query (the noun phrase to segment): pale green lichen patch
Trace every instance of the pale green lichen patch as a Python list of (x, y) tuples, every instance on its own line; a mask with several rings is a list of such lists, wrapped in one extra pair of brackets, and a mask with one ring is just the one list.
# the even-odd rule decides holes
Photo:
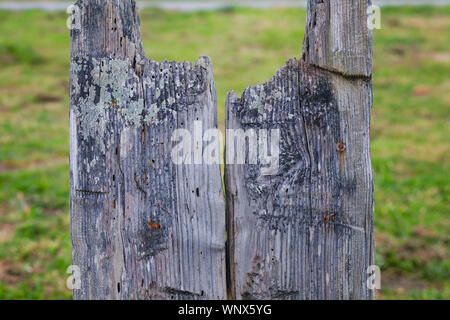
[[(200, 64), (194, 68), (190, 63), (161, 62), (147, 61), (138, 75), (132, 67), (129, 60), (122, 60), (106, 58), (101, 59), (81, 57), (76, 57), (72, 60), (71, 69), (71, 89), (72, 103), (79, 126), (79, 133), (85, 140), (89, 138), (104, 137), (113, 119), (121, 119), (124, 125), (128, 127), (136, 127), (144, 125), (158, 124), (169, 115), (173, 116), (181, 109), (196, 102), (191, 98), (204, 92), (211, 79), (209, 64), (200, 59)], [(105, 146), (101, 145), (103, 151)]]
[(250, 101), (248, 107), (251, 109), (257, 109), (260, 117), (265, 120), (269, 115), (273, 109), (273, 105), (276, 103), (281, 103), (284, 101), (291, 101), (287, 94), (285, 88), (277, 89), (279, 88), (273, 89), (266, 84), (262, 85), (258, 85), (249, 88), (248, 92)]
[[(139, 98), (139, 78), (129, 70), (128, 62), (124, 60), (115, 60), (106, 58), (100, 59), (91, 58), (93, 59), (77, 59), (72, 62), (72, 80), (71, 93), (75, 100), (74, 102), (76, 106), (75, 111), (81, 128), (80, 132), (85, 140), (90, 137), (101, 136), (105, 134), (110, 117), (111, 112), (120, 113), (126, 120), (134, 125), (140, 125), (144, 102), (142, 98)], [(104, 144), (100, 147), (104, 148)]]
[(158, 124), (157, 113), (158, 115), (159, 109), (156, 103), (155, 103), (151, 105), (146, 116), (145, 117), (144, 121), (147, 123), (154, 123)]
[[(285, 66), (277, 70), (276, 75), (271, 78), (268, 82), (249, 87), (243, 91), (241, 99), (236, 97), (235, 101), (230, 104), (235, 113), (239, 114), (242, 123), (247, 124), (252, 124), (264, 122), (279, 122), (292, 120), (298, 118), (300, 110), (300, 105), (298, 85), (299, 67), (297, 60), (293, 59), (288, 61)], [(231, 97), (236, 94), (229, 96), (229, 101), (232, 101)]]

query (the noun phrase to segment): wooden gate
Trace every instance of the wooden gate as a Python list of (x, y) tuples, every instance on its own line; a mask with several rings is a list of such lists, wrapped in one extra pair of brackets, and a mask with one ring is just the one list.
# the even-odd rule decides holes
[(227, 95), (226, 113), (225, 191), (222, 186), (219, 152), (217, 126), (217, 101), (210, 58), (202, 57), (195, 63), (156, 62), (146, 58), (142, 46), (138, 11), (134, 0), (79, 0), (77, 4), (80, 15), (79, 28), (71, 30), (70, 109), (71, 144), (70, 149), (71, 204), (73, 264), (80, 268), (80, 288), (73, 291), (76, 299), (373, 299), (375, 293), (366, 286), (367, 268), (374, 264), (373, 212), (373, 191), (369, 131), (371, 105), (372, 39), (367, 23), (367, 1), (309, 0), (302, 59), (288, 61), (268, 83), (247, 88), (239, 99), (233, 91)]

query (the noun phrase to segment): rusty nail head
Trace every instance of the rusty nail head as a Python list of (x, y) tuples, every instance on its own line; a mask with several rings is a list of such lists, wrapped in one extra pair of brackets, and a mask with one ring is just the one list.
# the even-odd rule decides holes
[(342, 153), (343, 152), (346, 150), (346, 146), (344, 142), (340, 141), (337, 145), (337, 151)]

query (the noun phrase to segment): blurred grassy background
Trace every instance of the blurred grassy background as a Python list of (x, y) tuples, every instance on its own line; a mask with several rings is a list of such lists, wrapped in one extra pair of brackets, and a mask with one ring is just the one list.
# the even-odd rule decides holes
[[(424, 7), (404, 8), (382, 8), (382, 29), (374, 31), (374, 102), (372, 124), (372, 153), (375, 176), (375, 214), (377, 249), (377, 263), (382, 269), (382, 289), (378, 299), (417, 298), (450, 299), (450, 185), (449, 181), (450, 149), (449, 137), (450, 111), (450, 7), (438, 8)], [(68, 154), (69, 136), (68, 111), (69, 34), (65, 24), (67, 17), (63, 12), (48, 13), (35, 11), (15, 12), (0, 12), (0, 299), (71, 299), (71, 292), (65, 288), (66, 270), (71, 263), (71, 253), (68, 200), (69, 196)], [(215, 81), (219, 99), (219, 122), (222, 129), (224, 124), (224, 100), (227, 90), (242, 91), (246, 86), (267, 81), (288, 58), (300, 56), (306, 15), (303, 9), (256, 10), (250, 9), (228, 9), (215, 12), (184, 13), (143, 10), (141, 14), (142, 32), (147, 55), (156, 60), (195, 60), (201, 55), (210, 55), (214, 64)]]

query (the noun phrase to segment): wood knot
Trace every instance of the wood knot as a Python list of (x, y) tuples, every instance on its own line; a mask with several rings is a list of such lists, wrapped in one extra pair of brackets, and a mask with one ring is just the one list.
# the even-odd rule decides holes
[(346, 150), (346, 146), (344, 142), (340, 141), (337, 145), (337, 151), (341, 153), (345, 151)]

